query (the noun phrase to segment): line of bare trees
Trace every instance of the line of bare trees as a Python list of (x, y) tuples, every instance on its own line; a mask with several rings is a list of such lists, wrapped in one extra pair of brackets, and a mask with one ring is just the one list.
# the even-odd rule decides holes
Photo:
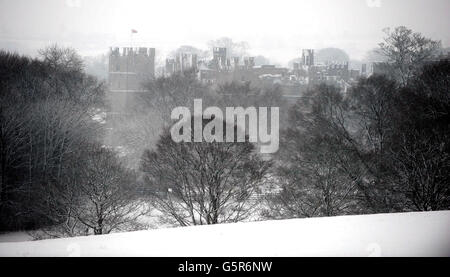
[[(259, 159), (251, 162), (264, 172), (247, 187), (245, 175), (222, 182), (224, 173), (233, 175), (234, 168), (244, 161), (244, 157), (229, 154), (232, 160), (222, 158), (223, 164), (214, 164), (214, 158), (223, 156), (223, 149), (207, 144), (195, 144), (173, 143), (167, 133), (161, 136), (156, 147), (145, 152), (141, 160), (141, 170), (145, 177), (143, 181), (157, 200), (156, 208), (163, 212), (164, 217), (180, 225), (211, 224), (245, 219), (226, 217), (227, 212), (233, 211), (251, 213), (252, 204), (251, 197), (241, 198), (246, 204), (228, 209), (237, 200), (232, 197), (223, 201), (212, 192), (227, 192), (228, 185), (232, 184), (238, 188), (245, 186), (247, 194), (269, 189), (261, 215), (268, 218), (288, 218), (386, 212), (439, 210), (450, 208), (449, 169), (449, 127), (448, 122), (450, 77), (449, 60), (435, 61), (441, 43), (427, 38), (404, 27), (399, 27), (392, 30), (386, 30), (386, 38), (380, 45), (380, 54), (385, 56), (384, 73), (361, 79), (346, 94), (334, 86), (320, 85), (312, 88), (290, 109), (282, 98), (280, 87), (256, 88), (248, 83), (229, 83), (207, 88), (211, 90), (208, 101), (217, 106), (281, 106), (280, 110), (290, 112), (282, 117), (280, 151), (270, 158), (270, 164), (260, 163)], [(189, 106), (195, 95), (190, 88), (201, 86), (190, 74), (182, 74), (160, 78), (149, 87), (152, 93), (144, 96), (144, 103), (159, 107)], [(211, 217), (211, 212), (220, 211), (219, 216)], [(170, 110), (161, 112), (168, 116)], [(247, 159), (254, 154), (247, 152)], [(185, 87), (176, 84), (181, 81)], [(190, 79), (186, 84), (182, 79)]]
[(70, 236), (92, 232), (97, 234), (111, 231), (129, 223), (137, 213), (135, 207), (141, 203), (133, 200), (135, 188), (130, 188), (136, 181), (135, 174), (124, 167), (112, 151), (103, 147), (101, 143), (103, 131), (102, 125), (91, 119), (97, 111), (105, 108), (104, 94), (105, 86), (94, 78), (84, 73), (82, 60), (73, 49), (54, 46), (41, 50), (39, 58), (34, 59), (0, 51), (0, 230), (41, 228), (47, 236)]
[[(247, 141), (242, 143), (224, 142), (214, 142), (210, 143), (198, 142), (191, 143), (187, 142), (176, 143), (171, 138), (170, 131), (166, 130), (157, 145), (155, 151), (147, 150), (143, 155), (141, 168), (145, 176), (144, 182), (150, 187), (151, 193), (155, 200), (155, 207), (167, 216), (166, 220), (174, 222), (182, 226), (224, 223), (241, 221), (249, 217), (254, 206), (248, 199), (256, 192), (263, 183), (271, 163), (262, 159), (254, 150), (255, 146)], [(226, 126), (225, 121), (222, 125), (224, 140), (226, 135)], [(205, 126), (209, 120), (203, 120)]]
[(449, 59), (437, 60), (436, 55), (440, 43), (427, 38), (404, 27), (399, 27), (392, 31), (387, 30), (387, 37), (380, 47), (388, 62), (384, 64), (385, 73), (361, 79), (346, 95), (333, 87), (322, 85), (310, 90), (301, 101), (291, 108), (289, 124), (281, 138), (277, 170), (281, 186), (281, 193), (269, 199), (269, 207), (265, 213), (270, 217), (281, 218), (297, 216), (323, 216), (364, 213), (441, 210), (450, 208), (450, 195), (449, 122), (450, 63)]
[[(149, 81), (146, 86), (148, 92), (140, 94), (132, 116), (141, 120), (127, 123), (122, 135), (131, 142), (126, 147), (137, 147), (136, 153), (143, 151), (137, 171), (127, 168), (114, 151), (103, 145), (103, 125), (91, 119), (100, 110), (106, 109), (104, 85), (83, 72), (83, 63), (75, 51), (54, 46), (41, 51), (40, 58), (34, 59), (0, 51), (0, 228), (4, 230), (19, 229), (39, 229), (41, 236), (53, 237), (108, 233), (115, 230), (129, 230), (140, 228), (137, 219), (148, 212), (148, 206), (158, 209), (165, 221), (181, 226), (234, 222), (251, 219), (255, 215), (270, 218), (310, 217), (383, 212), (440, 210), (450, 208), (449, 169), (449, 114), (450, 62), (446, 60), (433, 60), (440, 44), (402, 27), (387, 32), (387, 37), (380, 47), (387, 60), (385, 74), (362, 78), (345, 93), (333, 86), (321, 85), (312, 88), (294, 105), (289, 106), (282, 96), (282, 87), (276, 85), (258, 88), (249, 83), (236, 82), (219, 85), (205, 85), (198, 81), (195, 71), (179, 73)], [(280, 151), (272, 156), (263, 156), (256, 151), (258, 146), (247, 141), (243, 143), (175, 143), (170, 136), (170, 111), (177, 106), (191, 106), (194, 98), (202, 98), (205, 105), (225, 106), (279, 106), (281, 113)], [(253, 197), (265, 193), (266, 198)], [(154, 143), (158, 130), (161, 136)]]

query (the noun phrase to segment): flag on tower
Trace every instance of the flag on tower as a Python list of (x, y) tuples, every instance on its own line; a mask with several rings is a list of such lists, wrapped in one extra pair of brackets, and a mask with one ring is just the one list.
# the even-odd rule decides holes
[(134, 34), (134, 33), (138, 33), (137, 30), (133, 29), (131, 29), (131, 33)]

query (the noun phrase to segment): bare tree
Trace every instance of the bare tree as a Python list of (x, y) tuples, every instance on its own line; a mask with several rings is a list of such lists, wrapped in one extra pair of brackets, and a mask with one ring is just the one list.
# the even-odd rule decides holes
[(27, 190), (27, 186), (24, 185), (21, 179), (17, 176), (26, 172), (23, 169), (27, 166), (27, 155), (26, 150), (28, 147), (29, 138), (27, 130), (28, 124), (27, 120), (21, 116), (27, 107), (25, 105), (21, 107), (17, 107), (8, 101), (1, 101), (0, 106), (0, 217), (2, 218), (0, 228), (5, 228), (16, 220), (12, 217), (8, 216), (17, 211), (20, 204), (14, 196)]
[(448, 142), (449, 137), (448, 114), (449, 107), (448, 82), (449, 61), (428, 64), (404, 87), (399, 88), (396, 82), (384, 76), (372, 76), (367, 79), (361, 79), (345, 97), (335, 89), (322, 85), (306, 95), (302, 102), (298, 102), (291, 114), (289, 127), (282, 135), (279, 154), (279, 177), (281, 185), (281, 193), (272, 198), (270, 215), (277, 217), (328, 215), (347, 213), (382, 212), (447, 209), (449, 204), (448, 174), (449, 156)]
[(448, 142), (450, 138), (449, 118), (450, 102), (449, 87), (450, 61), (442, 61), (425, 66), (420, 74), (405, 88), (401, 90), (395, 98), (396, 106), (393, 115), (394, 120), (392, 126), (395, 131), (390, 140), (389, 146), (392, 170), (396, 175), (396, 181), (401, 192), (405, 194), (406, 198), (405, 209), (425, 211), (448, 209), (450, 205), (450, 190), (449, 186), (450, 168), (450, 151)]
[(47, 47), (43, 49), (39, 50), (39, 54), (42, 60), (49, 65), (54, 68), (61, 67), (67, 70), (77, 71), (81, 71), (83, 68), (83, 61), (81, 57), (77, 53), (75, 49), (71, 48), (59, 47), (56, 43), (52, 45)]
[(135, 224), (138, 217), (147, 213), (147, 207), (143, 201), (137, 197), (137, 189), (136, 176), (121, 164), (113, 152), (102, 147), (92, 146), (88, 150), (86, 159), (82, 161), (85, 165), (79, 177), (78, 175), (80, 193), (82, 204), (77, 208), (76, 217), (80, 222), (89, 228), (93, 229), (95, 235), (106, 234), (112, 231)]
[(92, 232), (96, 235), (109, 233), (115, 230), (134, 230), (141, 227), (137, 219), (148, 212), (148, 206), (139, 196), (135, 173), (125, 168), (112, 151), (95, 144), (87, 144), (74, 155), (64, 161), (62, 176), (57, 182), (51, 182), (38, 192), (42, 200), (38, 208), (44, 217), (48, 218), (51, 224), (31, 233), (35, 238), (50, 237), (59, 237), (88, 235)]
[[(7, 228), (33, 228), (52, 223), (53, 218), (44, 215), (42, 211), (49, 211), (44, 204), (48, 198), (42, 194), (49, 191), (54, 184), (61, 183), (66, 160), (71, 158), (79, 147), (88, 141), (99, 140), (101, 132), (99, 126), (91, 118), (96, 108), (103, 106), (103, 85), (81, 71), (76, 62), (70, 62), (66, 60), (76, 60), (76, 53), (66, 54), (72, 58), (55, 58), (44, 61), (0, 52), (0, 102), (1, 178), (1, 190), (2, 198), (0, 215)], [(66, 51), (52, 48), (54, 53)], [(51, 55), (47, 52), (47, 57), (56, 57), (57, 55)]]
[(248, 142), (214, 142), (210, 143), (204, 142), (184, 142), (176, 143), (171, 138), (170, 132), (166, 130), (160, 139), (154, 151), (147, 150), (143, 155), (141, 168), (145, 176), (145, 183), (151, 191), (155, 199), (155, 207), (167, 217), (181, 226), (211, 224), (242, 221), (249, 216), (255, 205), (250, 200), (251, 196), (261, 187), (271, 162), (262, 160), (254, 150), (254, 146)]
[(356, 211), (357, 201), (356, 195), (360, 178), (351, 178), (347, 171), (353, 162), (352, 153), (349, 149), (348, 143), (342, 135), (340, 122), (345, 122), (346, 113), (342, 96), (336, 88), (323, 85), (312, 91), (304, 98), (304, 102), (300, 102), (291, 108), (288, 128), (282, 133), (280, 150), (278, 154), (278, 166), (277, 173), (280, 185), (280, 193), (269, 196), (269, 210), (265, 213), (272, 217), (279, 218), (323, 216), (331, 216), (351, 213)]
[(397, 108), (395, 101), (398, 92), (397, 83), (385, 76), (375, 76), (365, 79), (361, 79), (351, 90), (347, 100), (349, 107), (350, 121), (352, 126), (352, 130), (348, 129), (346, 137), (352, 147), (360, 164), (364, 171), (364, 176), (363, 181), (359, 183), (359, 190), (366, 204), (371, 211), (380, 212), (401, 211), (404, 206), (404, 197), (399, 191), (393, 179), (393, 173), (390, 164), (391, 159), (390, 154), (390, 139), (396, 132), (394, 125), (394, 114)]
[(399, 26), (392, 30), (388, 28), (384, 29), (386, 36), (383, 43), (379, 43), (380, 51), (384, 56), (388, 58), (388, 62), (391, 66), (392, 71), (391, 73), (402, 85), (406, 85), (408, 82), (419, 69), (436, 54), (441, 47), (441, 43), (425, 37), (421, 34), (413, 31), (403, 26)]

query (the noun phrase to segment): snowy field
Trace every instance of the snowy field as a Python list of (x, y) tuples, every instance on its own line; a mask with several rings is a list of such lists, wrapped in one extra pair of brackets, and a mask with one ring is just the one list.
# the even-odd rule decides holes
[(17, 231), (19, 232), (0, 233), (0, 243), (9, 242), (18, 242), (29, 241), (33, 240), (33, 237), (28, 234), (27, 232), (23, 231)]
[(450, 256), (450, 211), (439, 211), (437, 212), (423, 212), (388, 214), (330, 217), (242, 223), (160, 229), (106, 235), (23, 242), (0, 242), (0, 256)]

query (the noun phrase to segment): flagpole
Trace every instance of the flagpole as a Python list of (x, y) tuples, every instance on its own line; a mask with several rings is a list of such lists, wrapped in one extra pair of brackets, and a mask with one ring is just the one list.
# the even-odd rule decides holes
[(125, 93), (129, 92), (128, 91), (128, 81), (129, 65), (129, 47), (126, 47), (126, 91)]
[(126, 105), (128, 106), (128, 95), (129, 93), (128, 88), (128, 84), (129, 66), (129, 55), (132, 54), (133, 54), (133, 65), (134, 63), (133, 43), (133, 34), (137, 32), (133, 29), (131, 29), (130, 32), (130, 47), (128, 48), (127, 55), (127, 60), (126, 85), (126, 103), (127, 101)]
[(129, 66), (129, 56), (132, 49), (132, 35), (133, 33), (131, 29), (130, 36), (130, 45), (131, 46), (127, 47), (126, 54), (126, 81), (125, 98), (125, 107), (129, 106), (128, 105), (128, 84)]
[(129, 66), (129, 56), (131, 52), (132, 54), (133, 48), (133, 44), (132, 40), (133, 34), (133, 29), (131, 29), (130, 34), (130, 47), (126, 47), (128, 48), (126, 52), (127, 56), (126, 73), (126, 93), (128, 93), (128, 84)]

